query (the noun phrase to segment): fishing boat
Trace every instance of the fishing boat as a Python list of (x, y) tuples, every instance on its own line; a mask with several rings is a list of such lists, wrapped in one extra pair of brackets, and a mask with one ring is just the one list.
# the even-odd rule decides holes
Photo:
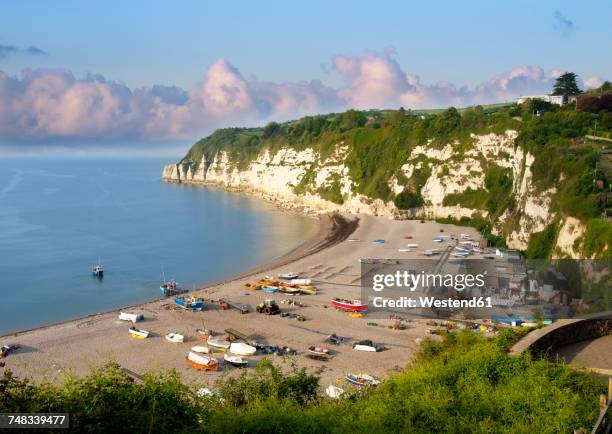
[(95, 277), (102, 278), (104, 273), (104, 271), (102, 265), (101, 266), (100, 261), (98, 261), (98, 263), (93, 266), (92, 269), (92, 275)]
[(139, 329), (135, 327), (130, 327), (129, 331), (132, 337), (139, 339), (144, 339), (148, 337), (149, 335), (149, 331)]
[(381, 382), (370, 375), (361, 373), (362, 374), (347, 374), (345, 378), (350, 383), (362, 387), (366, 386), (373, 387), (377, 386)]
[(207, 342), (210, 347), (222, 349), (226, 350), (230, 348), (231, 344), (230, 342), (225, 340), (215, 339), (208, 338)]
[(184, 336), (180, 334), (171, 332), (172, 333), (169, 333), (165, 336), (166, 340), (167, 340), (174, 343), (183, 343), (184, 341)]
[(189, 292), (187, 289), (179, 288), (177, 282), (173, 279), (167, 282), (163, 282), (160, 286), (160, 290), (162, 295), (167, 297), (182, 294)]
[(330, 398), (335, 399), (339, 398), (346, 392), (341, 388), (337, 387), (333, 385), (329, 385), (325, 390), (325, 392)]
[(224, 360), (229, 363), (233, 366), (238, 367), (244, 367), (248, 366), (248, 360), (244, 359), (242, 356), (236, 355), (231, 355), (225, 352), (224, 356)]
[(237, 343), (232, 343), (229, 348), (229, 352), (236, 355), (245, 356), (250, 356), (255, 354), (257, 350), (256, 347), (249, 345), (245, 343), (239, 343), (241, 342)]
[(314, 345), (308, 347), (308, 353), (311, 354), (318, 356), (329, 356), (330, 354), (330, 350), (326, 348), (314, 346)]
[(357, 299), (353, 300), (349, 300), (337, 298), (333, 298), (331, 302), (333, 306), (339, 309), (348, 311), (359, 312), (368, 311), (368, 305), (361, 302), (362, 301)]
[(186, 363), (198, 370), (211, 371), (218, 371), (218, 362), (215, 358), (201, 354), (193, 352), (189, 352), (186, 359)]
[(289, 280), (296, 279), (300, 276), (299, 275), (293, 272), (287, 272), (289, 273), (279, 274), (279, 278), (285, 280)]
[(210, 349), (207, 347), (198, 345), (196, 346), (191, 347), (191, 351), (197, 353), (208, 354), (210, 353)]
[(120, 312), (119, 317), (118, 315), (119, 320), (124, 321), (129, 321), (133, 323), (144, 320), (144, 315), (141, 313), (136, 313), (138, 314), (125, 312)]
[(193, 296), (177, 296), (174, 300), (176, 305), (183, 309), (191, 311), (202, 311), (204, 307), (204, 300), (201, 298), (191, 295)]

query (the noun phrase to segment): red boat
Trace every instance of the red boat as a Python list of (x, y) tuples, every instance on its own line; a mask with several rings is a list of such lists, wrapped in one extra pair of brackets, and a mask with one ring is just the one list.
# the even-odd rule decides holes
[(348, 311), (361, 312), (368, 310), (368, 305), (361, 302), (361, 300), (349, 300), (337, 298), (334, 298), (331, 302), (334, 307), (344, 310)]

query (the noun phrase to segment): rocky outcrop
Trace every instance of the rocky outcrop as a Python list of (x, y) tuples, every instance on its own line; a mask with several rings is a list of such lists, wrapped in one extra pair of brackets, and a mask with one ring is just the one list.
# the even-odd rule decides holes
[[(285, 208), (297, 208), (308, 213), (336, 211), (394, 217), (402, 216), (430, 218), (488, 216), (488, 210), (465, 203), (447, 205), (444, 200), (450, 195), (459, 196), (469, 190), (477, 192), (486, 190), (485, 173), (494, 166), (507, 170), (512, 176), (513, 213), (505, 212), (496, 219), (493, 232), (506, 236), (507, 243), (511, 248), (526, 249), (531, 234), (542, 230), (556, 218), (550, 207), (555, 190), (538, 191), (532, 184), (531, 166), (535, 158), (514, 145), (517, 132), (510, 130), (502, 134), (473, 135), (471, 144), (450, 143), (443, 146), (428, 145), (415, 147), (396, 176), (389, 180), (389, 186), (395, 194), (402, 192), (407, 182), (418, 172), (427, 176), (419, 186), (424, 205), (420, 208), (400, 213), (394, 203), (366, 197), (356, 192), (345, 159), (349, 149), (342, 143), (338, 143), (329, 157), (323, 159), (312, 149), (296, 150), (287, 146), (275, 152), (263, 151), (245, 167), (240, 167), (230, 159), (230, 154), (222, 149), (209, 159), (203, 157), (199, 163), (187, 160), (164, 166), (163, 179), (167, 181), (213, 185), (227, 189), (247, 192), (272, 201)], [(584, 227), (570, 221), (572, 230), (564, 226), (562, 230), (561, 247), (567, 254), (576, 253), (568, 246), (583, 233)], [(323, 192), (333, 186), (341, 199), (338, 203), (328, 200)]]

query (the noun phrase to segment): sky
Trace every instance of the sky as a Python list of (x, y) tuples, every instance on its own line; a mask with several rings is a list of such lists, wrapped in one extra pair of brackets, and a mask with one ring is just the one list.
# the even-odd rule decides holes
[(443, 1), (413, 2), (397, 1), (219, 2), (197, 1), (75, 1), (47, 2), (25, 1), (4, 3), (0, 15), (0, 145), (21, 150), (42, 146), (53, 149), (155, 146), (183, 148), (219, 127), (261, 125), (266, 122), (353, 108), (433, 108), (510, 101), (521, 95), (548, 92), (555, 78), (564, 71), (576, 71), (583, 87), (595, 86), (612, 76), (612, 57), (610, 53), (612, 3), (597, 1)]

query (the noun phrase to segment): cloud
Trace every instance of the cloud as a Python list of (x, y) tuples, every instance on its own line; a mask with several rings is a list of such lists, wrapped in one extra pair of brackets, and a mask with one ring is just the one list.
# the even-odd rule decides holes
[(25, 49), (22, 49), (12, 45), (0, 45), (0, 59), (4, 59), (10, 55), (18, 54), (37, 55), (46, 55), (47, 53), (41, 49), (35, 46), (31, 46)]
[(570, 35), (574, 28), (574, 22), (568, 18), (561, 12), (559, 10), (555, 10), (554, 17), (553, 26), (556, 31), (560, 32), (561, 35), (565, 37)]
[[(318, 80), (276, 83), (247, 78), (225, 58), (210, 65), (199, 85), (188, 91), (174, 86), (158, 85), (134, 88), (93, 73), (79, 79), (66, 69), (26, 69), (18, 76), (12, 76), (0, 71), (0, 141), (6, 143), (82, 144), (86, 143), (165, 142), (191, 141), (220, 127), (261, 125), (271, 120), (281, 121), (308, 115), (355, 108), (434, 108), (511, 101), (520, 95), (550, 93), (555, 78), (563, 72), (559, 69), (546, 72), (542, 67), (531, 65), (519, 66), (470, 88), (457, 86), (447, 81), (428, 84), (415, 75), (405, 71), (395, 58), (395, 51), (390, 48), (382, 52), (368, 51), (359, 56), (338, 55), (332, 59), (328, 73), (339, 75), (344, 83), (338, 88), (331, 88)], [(594, 77), (584, 82), (588, 87), (599, 82)]]
[(588, 88), (599, 88), (603, 84), (605, 80), (598, 76), (593, 76), (588, 79), (584, 81), (584, 85)]

